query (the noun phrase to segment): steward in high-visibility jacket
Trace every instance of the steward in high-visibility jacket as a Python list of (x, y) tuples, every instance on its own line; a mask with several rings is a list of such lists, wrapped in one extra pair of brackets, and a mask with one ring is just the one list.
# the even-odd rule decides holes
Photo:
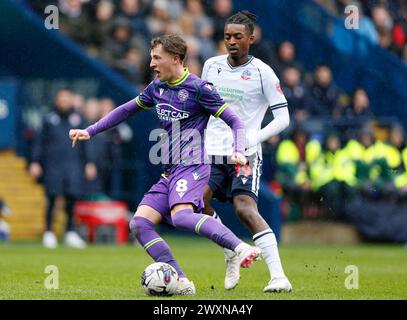
[(288, 189), (293, 189), (299, 186), (310, 183), (307, 173), (307, 168), (306, 163), (308, 134), (303, 129), (296, 129), (292, 135), (292, 139), (286, 139), (282, 141), (277, 148), (276, 157), (278, 168), (276, 175), (277, 180), (282, 184), (283, 188)]
[(374, 143), (374, 139), (373, 134), (370, 130), (362, 130), (359, 135), (357, 139), (351, 139), (348, 141), (343, 149), (346, 155), (346, 157), (352, 160), (354, 168), (354, 183), (350, 184), (355, 187), (361, 187), (370, 183), (370, 175), (371, 165), (368, 160), (367, 153), (368, 148)]
[[(324, 149), (321, 146), (318, 141), (314, 140), (307, 146), (310, 150), (311, 148), (316, 151), (309, 154), (308, 161), (312, 190), (317, 191), (321, 187), (334, 180), (343, 182), (350, 186), (356, 186), (355, 166), (351, 157), (350, 157), (346, 148), (342, 149), (340, 147), (340, 139), (332, 133), (326, 140), (326, 145)], [(320, 147), (316, 147), (318, 143)]]
[(390, 142), (389, 151), (389, 158), (391, 167), (393, 171), (394, 179), (394, 184), (397, 189), (405, 189), (407, 192), (407, 142), (405, 139), (405, 134), (403, 128), (400, 126), (396, 125), (391, 128), (390, 135), (389, 144)]
[[(344, 214), (346, 200), (350, 193), (350, 189), (356, 184), (355, 171), (354, 163), (345, 150), (341, 149), (341, 143), (339, 137), (336, 133), (329, 133), (326, 138), (325, 142), (318, 155), (313, 155), (314, 160), (309, 162), (309, 170), (311, 181), (312, 190), (318, 193), (320, 196), (321, 205), (330, 211), (329, 214), (332, 213), (337, 216)], [(319, 149), (314, 145), (313, 148), (316, 150)], [(319, 142), (314, 141), (315, 144)]]
[(369, 175), (370, 179), (378, 189), (382, 188), (386, 185), (394, 185), (395, 177), (401, 173), (402, 158), (400, 151), (395, 147), (383, 141), (378, 140), (366, 150), (366, 161), (371, 164), (371, 169)]
[(407, 189), (407, 146), (401, 151), (401, 155), (403, 166), (403, 170), (400, 174), (395, 177), (395, 186), (399, 189)]

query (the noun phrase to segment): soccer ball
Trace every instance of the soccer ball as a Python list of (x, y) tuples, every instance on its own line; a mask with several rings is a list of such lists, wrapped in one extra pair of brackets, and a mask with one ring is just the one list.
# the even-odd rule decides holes
[(166, 263), (161, 262), (157, 262), (150, 265), (146, 267), (142, 274), (141, 281), (142, 286), (146, 294), (150, 296), (172, 296), (175, 292), (177, 288), (178, 282), (178, 274), (176, 270), (170, 265)]

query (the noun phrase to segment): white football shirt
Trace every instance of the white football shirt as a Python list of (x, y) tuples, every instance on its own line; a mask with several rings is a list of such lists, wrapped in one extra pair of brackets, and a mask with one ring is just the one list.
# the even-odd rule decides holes
[[(235, 67), (231, 66), (227, 60), (227, 55), (222, 55), (208, 59), (204, 65), (201, 78), (214, 84), (220, 95), (228, 105), (239, 117), (244, 123), (246, 127), (246, 135), (252, 135), (257, 133), (261, 128), (261, 124), (268, 108), (275, 109), (287, 107), (287, 101), (281, 89), (279, 80), (271, 67), (251, 55), (248, 62), (242, 65)], [(205, 136), (205, 140), (206, 150), (209, 155), (231, 155), (233, 151), (233, 134), (231, 129), (220, 119), (211, 116), (208, 123)], [(251, 155), (257, 152), (261, 158), (261, 143), (256, 146), (252, 146), (249, 150), (246, 150), (246, 155)]]

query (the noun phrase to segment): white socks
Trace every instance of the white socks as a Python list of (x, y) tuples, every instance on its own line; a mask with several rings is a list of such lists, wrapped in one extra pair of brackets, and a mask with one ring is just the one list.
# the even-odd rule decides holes
[(281, 263), (278, 251), (276, 237), (271, 229), (267, 229), (258, 233), (253, 236), (253, 240), (256, 246), (261, 249), (262, 256), (265, 262), (268, 267), (270, 273), (270, 277), (273, 278), (285, 277), (285, 275)]

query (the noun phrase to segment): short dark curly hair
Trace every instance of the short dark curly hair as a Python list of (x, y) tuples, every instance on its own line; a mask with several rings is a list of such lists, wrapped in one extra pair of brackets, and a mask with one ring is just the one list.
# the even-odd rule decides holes
[(245, 25), (251, 35), (254, 31), (254, 24), (257, 20), (257, 16), (254, 14), (246, 10), (242, 11), (240, 11), (233, 15), (228, 18), (225, 24), (225, 26), (229, 24), (240, 24)]

